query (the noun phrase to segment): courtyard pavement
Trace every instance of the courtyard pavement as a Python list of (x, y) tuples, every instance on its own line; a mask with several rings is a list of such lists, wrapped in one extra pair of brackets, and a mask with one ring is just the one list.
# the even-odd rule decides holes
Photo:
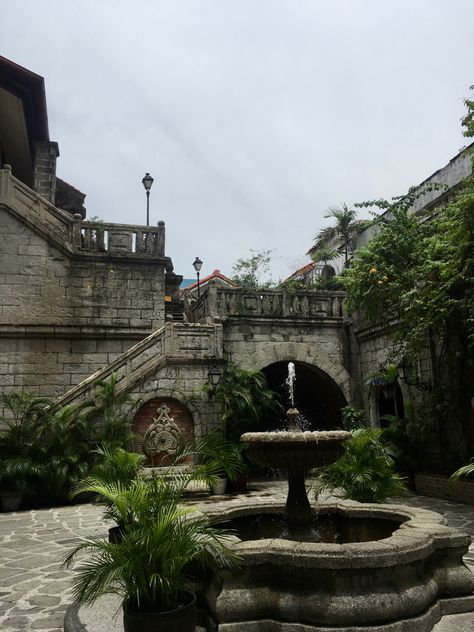
[[(71, 581), (75, 571), (61, 569), (61, 561), (66, 552), (84, 536), (95, 535), (106, 535), (109, 524), (102, 519), (102, 507), (94, 503), (64, 507), (0, 514), (0, 631), (5, 632), (35, 631), (62, 632), (65, 611), (73, 600), (71, 594)], [(444, 515), (450, 525), (469, 533), (474, 538), (474, 507), (467, 505), (420, 496), (413, 496), (400, 502), (436, 511)], [(250, 484), (250, 493), (241, 495), (210, 496), (204, 495), (196, 500), (196, 504), (201, 507), (222, 503), (236, 505), (251, 498), (260, 498), (267, 501), (271, 498), (285, 499), (287, 485), (277, 482)], [(445, 616), (435, 628), (435, 632), (472, 632), (474, 628), (474, 614)], [(464, 560), (474, 570), (474, 545), (472, 545)], [(118, 632), (121, 628), (120, 616), (112, 629)]]

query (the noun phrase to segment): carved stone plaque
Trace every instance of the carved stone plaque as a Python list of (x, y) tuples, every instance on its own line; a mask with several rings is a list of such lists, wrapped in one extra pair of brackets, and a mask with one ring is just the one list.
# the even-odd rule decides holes
[(154, 456), (158, 454), (164, 454), (172, 455), (176, 453), (179, 447), (183, 442), (183, 435), (181, 431), (174, 421), (173, 417), (169, 415), (170, 409), (165, 403), (157, 408), (157, 417), (153, 419), (153, 423), (150, 425), (145, 434), (143, 448), (144, 453), (150, 456)]

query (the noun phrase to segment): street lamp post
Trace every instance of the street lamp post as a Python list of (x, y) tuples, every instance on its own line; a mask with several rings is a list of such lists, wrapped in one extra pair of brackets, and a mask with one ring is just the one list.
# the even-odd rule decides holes
[(153, 177), (147, 172), (143, 178), (142, 183), (145, 189), (147, 198), (147, 208), (146, 221), (146, 225), (149, 226), (149, 202), (150, 190), (152, 185), (154, 181)]
[(193, 263), (193, 266), (196, 272), (197, 278), (197, 286), (198, 298), (200, 298), (200, 285), (199, 281), (200, 277), (200, 272), (203, 262), (198, 258), (200, 257), (196, 257)]

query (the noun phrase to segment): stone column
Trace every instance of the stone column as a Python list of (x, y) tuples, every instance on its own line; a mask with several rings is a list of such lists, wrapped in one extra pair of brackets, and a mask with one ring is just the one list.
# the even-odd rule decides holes
[(50, 141), (43, 141), (34, 143), (34, 190), (40, 195), (53, 204), (55, 203), (56, 180), (56, 160), (59, 155), (58, 143)]

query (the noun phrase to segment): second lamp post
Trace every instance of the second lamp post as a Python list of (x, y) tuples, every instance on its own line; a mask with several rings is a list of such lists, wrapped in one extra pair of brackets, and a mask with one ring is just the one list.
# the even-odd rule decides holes
[(200, 272), (203, 262), (198, 258), (200, 257), (196, 257), (193, 263), (193, 266), (196, 272), (197, 278), (197, 288), (198, 298), (200, 298), (200, 281), (199, 283), (200, 277)]

